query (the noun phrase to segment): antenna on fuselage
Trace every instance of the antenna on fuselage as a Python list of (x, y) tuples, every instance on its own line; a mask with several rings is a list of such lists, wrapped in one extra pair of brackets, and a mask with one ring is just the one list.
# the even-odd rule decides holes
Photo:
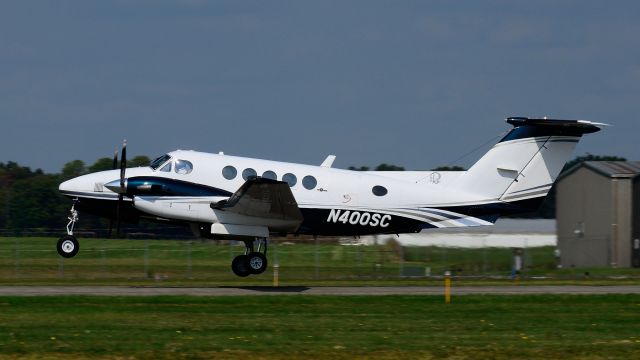
[(328, 155), (327, 157), (320, 166), (323, 167), (331, 168), (336, 158), (336, 156), (334, 155)]

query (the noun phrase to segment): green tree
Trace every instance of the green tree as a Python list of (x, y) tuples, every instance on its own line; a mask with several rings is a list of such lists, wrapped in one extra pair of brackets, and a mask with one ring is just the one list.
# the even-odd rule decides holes
[(143, 155), (139, 155), (130, 160), (127, 161), (127, 166), (130, 167), (142, 167), (149, 166), (151, 162), (150, 158), (147, 156)]
[(7, 228), (8, 203), (10, 194), (9, 185), (10, 187), (10, 177), (6, 174), (6, 170), (2, 167), (3, 163), (0, 163), (0, 229)]
[(88, 168), (88, 172), (90, 173), (102, 171), (109, 170), (113, 169), (113, 159), (108, 157), (104, 157), (99, 159), (96, 162)]
[[(382, 163), (375, 167), (373, 171), (404, 171), (405, 169), (404, 167), (390, 164)], [(367, 166), (363, 166), (357, 167), (351, 166), (347, 168), (349, 169), (347, 170), (363, 171), (368, 171), (371, 169)]]
[(62, 228), (66, 219), (64, 212), (67, 203), (64, 198), (58, 191), (58, 175), (38, 174), (35, 176), (15, 181), (10, 189), (11, 195), (9, 202), (9, 207), (10, 215), (7, 227), (15, 229), (34, 228), (51, 228), (58, 227)]
[(464, 168), (460, 166), (439, 166), (430, 170), (433, 171), (465, 171), (465, 168)]
[(77, 177), (86, 173), (87, 171), (86, 167), (83, 161), (79, 160), (75, 160), (70, 162), (69, 162), (64, 165), (60, 176), (61, 181), (64, 181), (73, 178)]
[(11, 217), (10, 203), (13, 197), (12, 191), (13, 184), (17, 181), (26, 180), (43, 174), (42, 170), (38, 169), (34, 172), (28, 167), (24, 167), (14, 162), (11, 161), (5, 164), (0, 162), (0, 228), (9, 228), (12, 216)]
[[(99, 159), (92, 165), (88, 168), (88, 172), (90, 173), (102, 171), (109, 170), (113, 169), (113, 158), (104, 157)], [(149, 157), (144, 155), (140, 155), (128, 160), (127, 161), (127, 167), (142, 167), (149, 166), (151, 161)], [(120, 168), (119, 162), (116, 166), (116, 168)]]
[[(34, 172), (28, 167), (19, 166), (16, 162), (10, 161), (5, 164), (0, 162), (0, 169), (8, 178), (10, 182), (27, 178), (34, 176), (36, 174), (43, 174), (42, 170), (38, 169)], [(10, 183), (0, 184), (5, 186)]]
[(361, 171), (368, 171), (371, 169), (367, 166), (362, 166), (358, 167), (350, 166), (349, 165), (348, 170)]
[(383, 163), (377, 166), (376, 165), (375, 171), (403, 171), (406, 169), (403, 167), (390, 164)]

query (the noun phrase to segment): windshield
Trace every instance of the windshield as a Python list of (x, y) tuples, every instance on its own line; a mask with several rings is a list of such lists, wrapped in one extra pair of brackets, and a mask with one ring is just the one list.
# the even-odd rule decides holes
[(154, 171), (172, 157), (169, 156), (171, 155), (166, 154), (165, 154), (161, 156), (152, 161), (152, 162), (150, 165), (150, 166)]

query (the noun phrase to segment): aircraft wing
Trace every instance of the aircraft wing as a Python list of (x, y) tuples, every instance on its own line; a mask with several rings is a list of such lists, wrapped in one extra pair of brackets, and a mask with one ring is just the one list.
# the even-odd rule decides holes
[(245, 216), (262, 219), (269, 223), (280, 224), (289, 231), (295, 231), (303, 220), (302, 214), (293, 195), (289, 186), (286, 182), (263, 178), (250, 178), (227, 200), (212, 204), (212, 208)]

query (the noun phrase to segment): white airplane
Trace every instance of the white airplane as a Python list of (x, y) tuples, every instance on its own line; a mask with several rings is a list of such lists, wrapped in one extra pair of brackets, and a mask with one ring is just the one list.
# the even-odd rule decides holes
[(246, 245), (245, 254), (233, 258), (232, 271), (241, 277), (264, 272), (267, 267), (267, 238), (275, 234), (299, 234), (352, 236), (376, 234), (416, 233), (428, 228), (461, 227), (491, 225), (502, 215), (535, 210), (545, 197), (582, 135), (599, 131), (603, 124), (580, 120), (531, 119), (523, 117), (512, 117), (505, 120), (514, 127), (467, 171), (354, 171), (331, 168), (335, 156), (331, 155), (319, 166), (297, 164), (191, 151), (177, 150), (158, 157), (150, 166), (126, 169), (126, 142), (122, 152), (121, 169), (97, 172), (63, 182), (59, 187), (61, 193), (74, 199), (66, 235), (57, 242), (58, 253), (65, 258), (76, 256), (80, 246), (73, 233), (79, 209), (114, 219), (133, 220), (140, 218), (187, 224), (199, 235), (206, 238), (243, 240)]

